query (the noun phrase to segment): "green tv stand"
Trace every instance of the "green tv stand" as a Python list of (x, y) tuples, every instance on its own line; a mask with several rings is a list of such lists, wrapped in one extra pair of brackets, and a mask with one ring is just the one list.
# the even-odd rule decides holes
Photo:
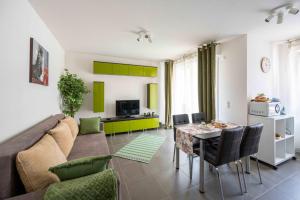
[(111, 118), (104, 118), (100, 121), (104, 123), (104, 128), (105, 134), (109, 135), (118, 133), (122, 133), (126, 132), (129, 133), (135, 131), (150, 129), (159, 128), (159, 117), (157, 116), (134, 116), (136, 117), (124, 118), (117, 117)]

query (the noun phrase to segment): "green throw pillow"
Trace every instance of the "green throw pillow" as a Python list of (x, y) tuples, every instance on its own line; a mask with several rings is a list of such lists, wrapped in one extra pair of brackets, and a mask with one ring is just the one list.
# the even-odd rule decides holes
[(100, 132), (100, 118), (98, 117), (94, 117), (96, 118), (80, 118), (80, 134), (87, 134), (96, 133)]
[(50, 185), (47, 190), (44, 196), (43, 200), (118, 200), (118, 177), (113, 169), (107, 169), (102, 172), (74, 179), (56, 183)]
[(112, 157), (113, 156), (109, 155), (107, 156), (96, 156), (86, 157), (69, 161), (50, 168), (49, 167), (49, 171), (50, 171), (58, 176), (61, 181), (78, 178), (81, 177), (100, 172), (108, 168), (108, 164)]

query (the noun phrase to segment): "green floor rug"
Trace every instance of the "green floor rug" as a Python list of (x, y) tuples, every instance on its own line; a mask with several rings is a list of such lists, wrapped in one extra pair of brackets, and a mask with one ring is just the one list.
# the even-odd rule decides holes
[(161, 136), (153, 135), (146, 135), (144, 134), (139, 136), (115, 153), (114, 156), (137, 161), (147, 163), (149, 163), (154, 155), (165, 140), (165, 137)]

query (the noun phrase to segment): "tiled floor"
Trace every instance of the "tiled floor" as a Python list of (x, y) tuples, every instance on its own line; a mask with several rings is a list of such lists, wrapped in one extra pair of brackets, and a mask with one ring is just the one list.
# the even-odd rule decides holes
[[(199, 158), (195, 158), (194, 162), (193, 177), (192, 181), (189, 180), (189, 172), (187, 156), (181, 152), (180, 169), (176, 171), (175, 165), (172, 161), (174, 143), (173, 140), (173, 131), (161, 129), (157, 132), (156, 130), (146, 131), (145, 134), (158, 134), (166, 136), (166, 140), (149, 164), (118, 158), (113, 158), (116, 169), (120, 176), (122, 187), (122, 200), (175, 200), (179, 199), (186, 200), (200, 199), (213, 200), (220, 199), (218, 183), (217, 178), (215, 173), (208, 170), (207, 163), (205, 166), (205, 188), (206, 192), (202, 194), (198, 191), (199, 185)], [(234, 165), (221, 167), (222, 181), (225, 199), (240, 200), (256, 199), (263, 200), (300, 200), (300, 156), (297, 154), (298, 160), (292, 160), (280, 166), (277, 171), (261, 164), (261, 171), (263, 184), (259, 184), (255, 162), (251, 161), (251, 174), (246, 176), (246, 181), (248, 185), (248, 192), (242, 196), (239, 189), (238, 181)], [(107, 138), (111, 152), (114, 153), (133, 139), (142, 133), (138, 132), (136, 133), (126, 134), (122, 134)]]

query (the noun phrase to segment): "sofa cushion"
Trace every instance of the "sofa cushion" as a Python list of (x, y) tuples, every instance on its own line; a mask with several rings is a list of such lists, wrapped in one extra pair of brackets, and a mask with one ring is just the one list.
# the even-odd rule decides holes
[(72, 160), (65, 163), (60, 164), (56, 166), (49, 168), (49, 172), (50, 171), (58, 176), (61, 181), (63, 181), (77, 178), (100, 172), (108, 168), (108, 164), (112, 157), (111, 155), (108, 155), (104, 156), (93, 156), (85, 157), (78, 159)]
[(44, 200), (56, 200), (60, 199), (67, 200), (81, 199), (88, 200), (115, 200), (119, 199), (118, 194), (119, 189), (118, 186), (118, 179), (117, 175), (113, 169), (108, 169), (104, 171), (79, 178), (78, 178), (57, 183), (50, 185), (45, 194)]
[(80, 118), (80, 134), (89, 134), (96, 133), (100, 132), (100, 119), (99, 117), (96, 117), (92, 118)]
[(39, 190), (32, 192), (27, 193), (20, 195), (15, 196), (10, 198), (4, 199), (7, 200), (42, 200), (47, 189), (45, 188), (46, 189)]
[(74, 141), (71, 131), (69, 127), (66, 123), (59, 123), (56, 127), (50, 130), (49, 133), (55, 140), (62, 151), (65, 154), (66, 158), (69, 154), (72, 148)]
[(71, 131), (73, 138), (75, 139), (79, 131), (79, 128), (77, 123), (75, 119), (69, 116), (68, 116), (62, 120), (61, 121), (61, 122), (66, 123), (69, 127)]
[(66, 162), (66, 158), (65, 156), (55, 141), (51, 136), (46, 134), (43, 138), (30, 148), (28, 150), (22, 151), (17, 154), (16, 161), (16, 165), (18, 172), (27, 192), (30, 192), (45, 188), (50, 184), (59, 181), (58, 177), (47, 170), (51, 167)]
[(108, 146), (105, 135), (104, 133), (95, 133), (97, 134), (79, 135), (77, 136), (72, 149), (68, 157), (68, 160), (71, 160), (89, 156), (109, 155), (110, 154)]

